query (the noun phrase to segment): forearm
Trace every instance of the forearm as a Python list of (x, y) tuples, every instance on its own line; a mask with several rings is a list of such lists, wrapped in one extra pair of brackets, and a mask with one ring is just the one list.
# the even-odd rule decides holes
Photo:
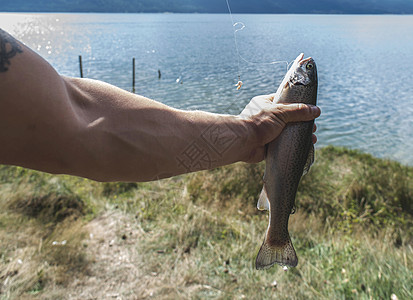
[(90, 80), (65, 78), (67, 89), (77, 115), (79, 124), (77, 131), (73, 136), (77, 139), (78, 151), (67, 153), (69, 161), (77, 161), (77, 169), (71, 170), (73, 174), (103, 181), (144, 181), (157, 179), (194, 171), (216, 167), (245, 159), (250, 150), (246, 141), (247, 133), (250, 129), (247, 122), (235, 116), (214, 114), (200, 111), (189, 111), (177, 110), (152, 100), (132, 94), (102, 82)]

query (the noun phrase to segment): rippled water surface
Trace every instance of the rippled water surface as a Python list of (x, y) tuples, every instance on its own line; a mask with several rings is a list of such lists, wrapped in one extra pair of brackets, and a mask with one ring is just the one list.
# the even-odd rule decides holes
[[(128, 90), (132, 90), (132, 57), (136, 57), (136, 92), (177, 108), (195, 109), (234, 114), (239, 113), (252, 96), (274, 92), (286, 71), (286, 63), (269, 64), (274, 61), (291, 61), (301, 52), (313, 57), (317, 63), (319, 78), (319, 93), (318, 102), (323, 112), (318, 121), (318, 147), (330, 144), (357, 148), (380, 157), (395, 159), (403, 163), (413, 165), (413, 21), (413, 16), (279, 15), (234, 15), (234, 21), (242, 22), (247, 26), (236, 34), (239, 53), (244, 59), (239, 59), (234, 42), (234, 32), (229, 15), (195, 14), (8, 14), (0, 13), (0, 27), (10, 32), (44, 57), (62, 74), (69, 76), (79, 76), (78, 56), (82, 54), (84, 76), (105, 81)], [(233, 86), (238, 80), (238, 75), (245, 84), (239, 92)], [(158, 69), (163, 76), (158, 80)]]

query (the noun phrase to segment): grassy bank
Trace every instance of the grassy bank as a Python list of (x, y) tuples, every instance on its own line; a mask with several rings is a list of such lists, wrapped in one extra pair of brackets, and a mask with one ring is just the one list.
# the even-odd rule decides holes
[(399, 299), (413, 299), (413, 169), (394, 162), (377, 159), (365, 154), (340, 148), (328, 147), (317, 151), (315, 164), (301, 182), (297, 198), (297, 211), (290, 219), (290, 231), (299, 259), (298, 267), (287, 271), (277, 266), (265, 271), (255, 271), (254, 262), (268, 224), (268, 214), (255, 210), (256, 201), (262, 186), (263, 164), (253, 165), (241, 164), (150, 183), (99, 183), (67, 176), (55, 176), (8, 166), (0, 166), (0, 299), (19, 298), (35, 299), (106, 298), (138, 299), (151, 298), (286, 299), (316, 298), (359, 299), (390, 299), (394, 293)]

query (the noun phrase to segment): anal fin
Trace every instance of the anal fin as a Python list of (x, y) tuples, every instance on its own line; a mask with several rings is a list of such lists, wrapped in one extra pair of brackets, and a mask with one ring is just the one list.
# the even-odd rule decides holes
[(270, 205), (268, 197), (265, 189), (265, 185), (264, 185), (259, 197), (257, 204), (257, 208), (260, 210), (270, 210)]

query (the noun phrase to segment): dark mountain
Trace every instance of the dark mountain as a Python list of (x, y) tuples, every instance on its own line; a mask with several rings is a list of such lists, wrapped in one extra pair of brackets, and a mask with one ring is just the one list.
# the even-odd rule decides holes
[[(176, 12), (191, 13), (195, 12), (204, 13), (228, 13), (227, 5), (225, 0), (30, 0), (0, 0), (0, 11), (7, 12), (123, 12)], [(349, 14), (413, 14), (413, 0), (319, 0), (315, 1), (303, 0), (229, 0), (231, 7), (233, 13), (326, 13)]]

